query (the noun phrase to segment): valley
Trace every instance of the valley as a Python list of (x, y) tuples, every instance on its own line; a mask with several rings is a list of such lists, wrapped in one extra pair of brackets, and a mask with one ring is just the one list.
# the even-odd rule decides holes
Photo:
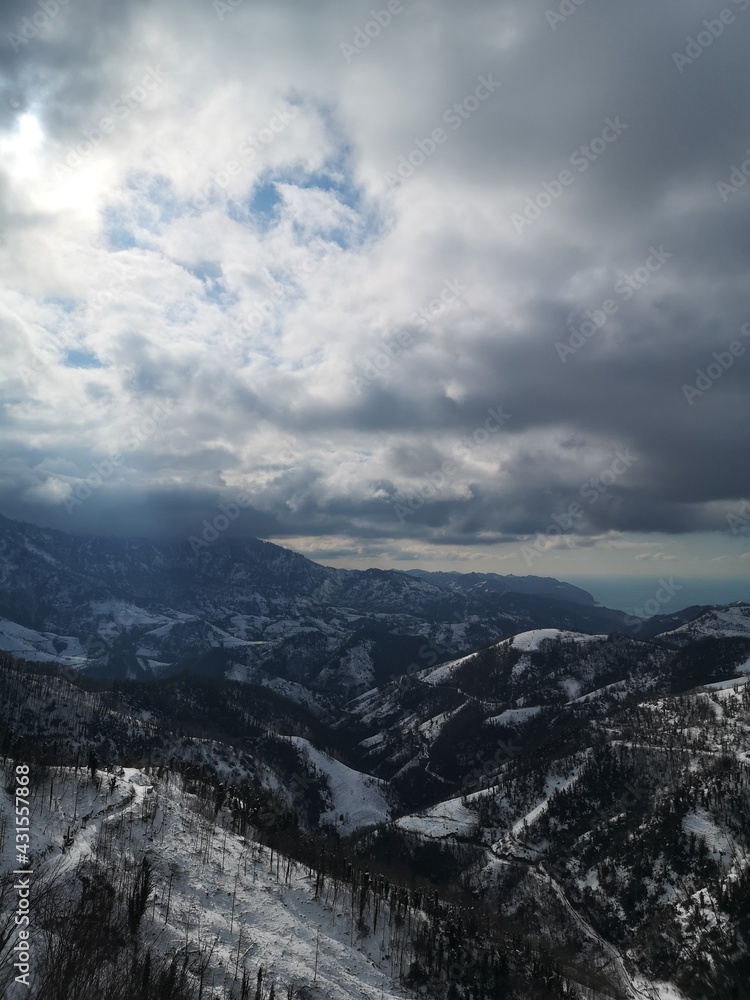
[[(559, 581), (507, 578), (455, 579), (453, 575), (336, 572), (264, 543), (212, 552), (203, 590), (189, 563), (180, 575), (152, 551), (139, 574), (135, 545), (80, 542), (16, 525), (2, 540), (3, 622), (0, 673), (0, 747), (5, 777), (2, 802), (3, 914), (0, 929), (0, 982), (6, 996), (60, 1000), (91, 995), (196, 998), (294, 997), (643, 998), (654, 1000), (741, 998), (750, 964), (750, 604), (692, 608), (628, 635), (621, 617)], [(17, 767), (28, 767), (36, 985), (16, 984), (12, 960), (12, 790)]]

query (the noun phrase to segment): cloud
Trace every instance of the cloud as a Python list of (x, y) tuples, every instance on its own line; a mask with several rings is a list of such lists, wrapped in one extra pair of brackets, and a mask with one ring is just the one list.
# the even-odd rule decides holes
[[(0, 83), (0, 254), (6, 278), (0, 309), (5, 364), (0, 375), (0, 501), (4, 512), (73, 530), (187, 533), (233, 491), (246, 490), (253, 502), (233, 531), (292, 539), (306, 551), (335, 552), (340, 559), (455, 551), (465, 562), (483, 548), (515, 546), (579, 503), (575, 544), (640, 560), (673, 559), (670, 539), (726, 530), (726, 513), (748, 490), (750, 351), (745, 283), (749, 260), (747, 187), (723, 199), (719, 190), (750, 144), (745, 63), (750, 15), (741, 11), (712, 48), (680, 73), (672, 56), (701, 25), (697, 10), (671, 0), (650, 15), (648, 30), (630, 7), (586, 5), (553, 31), (543, 2), (409, 4), (354, 55), (348, 50), (362, 19), (341, 4), (241, 3), (228, 14), (205, 3), (150, 0), (107, 9), (97, 0), (65, 5), (21, 43), (17, 10), (0, 14), (6, 71)], [(684, 389), (717, 363), (722, 372), (688, 404)], [(658, 536), (657, 554), (627, 551), (650, 532)], [(509, 414), (495, 434), (485, 427), (491, 410)], [(411, 168), (396, 186), (387, 177), (401, 161)], [(476, 97), (479, 79), (498, 81), (486, 98)], [(624, 452), (635, 457), (619, 474), (610, 470)], [(401, 519), (395, 509), (411, 499), (417, 508)], [(95, 487), (96, 468), (113, 467)]]

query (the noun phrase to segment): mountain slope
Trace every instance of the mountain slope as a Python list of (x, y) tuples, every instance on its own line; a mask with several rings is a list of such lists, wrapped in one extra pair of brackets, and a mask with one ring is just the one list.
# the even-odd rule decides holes
[[(40, 660), (57, 658), (68, 665), (113, 677), (162, 676), (185, 667), (214, 674), (236, 671), (237, 663), (348, 697), (405, 670), (420, 656), (426, 665), (549, 621), (561, 627), (610, 632), (624, 627), (626, 616), (585, 602), (591, 596), (555, 581), (532, 580), (535, 589), (554, 591), (554, 598), (536, 593), (515, 593), (497, 585), (457, 584), (457, 574), (438, 575), (436, 582), (396, 571), (330, 569), (268, 542), (222, 538), (198, 548), (187, 542), (110, 539), (73, 536), (0, 518), (0, 647)], [(528, 586), (530, 579), (522, 578), (518, 587)]]
[[(424, 986), (427, 996), (445, 996), (446, 954), (451, 996), (468, 998), (483, 981), (487, 997), (741, 997), (750, 970), (750, 637), (735, 634), (746, 606), (721, 610), (708, 619), (710, 634), (683, 637), (676, 645), (539, 628), (374, 689), (344, 705), (304, 698), (298, 685), (267, 687), (268, 678), (247, 675), (242, 682), (189, 676), (113, 685), (60, 676), (44, 665), (0, 664), (0, 750), (8, 759), (33, 761), (37, 830), (66, 848), (61, 913), (96, 901), (77, 888), (107, 877), (131, 887), (121, 903), (112, 902), (109, 921), (127, 920), (127, 898), (145, 856), (153, 863), (155, 895), (142, 916), (140, 955), (150, 946), (155, 976), (184, 965), (184, 990), (220, 987), (241, 996), (243, 953), (279, 985), (306, 964), (308, 978), (314, 940), (324, 981), (330, 964), (340, 962), (360, 981), (357, 987), (341, 975), (344, 996)], [(114, 769), (93, 793), (82, 767), (91, 750)], [(117, 765), (140, 768), (134, 792), (117, 775)], [(45, 941), (68, 940), (60, 922), (45, 925)], [(247, 897), (251, 884), (264, 898), (260, 909)], [(126, 978), (120, 958), (102, 965)]]
[(417, 569), (406, 571), (411, 575), (448, 589), (468, 594), (479, 592), (502, 594), (509, 593), (539, 596), (556, 600), (564, 600), (585, 605), (593, 606), (595, 601), (592, 595), (581, 588), (555, 579), (532, 576), (520, 577), (511, 574), (504, 576), (492, 573), (483, 574), (475, 573), (432, 572)]
[[(170, 732), (169, 718), (127, 706), (140, 696), (147, 698), (154, 685), (127, 684), (122, 691), (89, 691), (37, 666), (29, 670), (7, 658), (0, 666), (0, 733), (6, 789), (0, 792), (0, 825), (12, 817), (14, 774), (28, 775), (28, 801), (32, 819), (30, 853), (22, 852), (35, 879), (34, 944), (30, 987), (13, 985), (13, 869), (19, 864), (10, 838), (2, 838), (0, 877), (0, 988), (10, 1000), (80, 1000), (91, 996), (119, 1000), (248, 1000), (251, 988), (260, 1000), (276, 997), (468, 996), (479, 981), (486, 995), (524, 1000), (580, 997), (578, 983), (608, 985), (606, 973), (589, 971), (582, 956), (561, 961), (518, 927), (511, 928), (488, 912), (479, 924), (473, 899), (455, 890), (446, 896), (392, 858), (384, 865), (356, 854), (346, 842), (304, 831), (284, 800), (310, 790), (316, 776), (325, 775), (336, 808), (368, 791), (371, 822), (382, 818), (382, 784), (355, 774), (301, 740), (278, 740), (276, 761), (260, 760), (268, 734), (247, 754), (229, 745)], [(283, 749), (291, 769), (299, 765), (299, 750), (316, 768), (309, 776), (284, 774)], [(110, 754), (141, 759), (140, 766), (113, 764)], [(183, 700), (191, 692), (188, 682), (179, 683)], [(587, 994), (594, 998), (618, 995), (607, 990)], [(57, 727), (53, 738), (39, 738), (49, 726)]]

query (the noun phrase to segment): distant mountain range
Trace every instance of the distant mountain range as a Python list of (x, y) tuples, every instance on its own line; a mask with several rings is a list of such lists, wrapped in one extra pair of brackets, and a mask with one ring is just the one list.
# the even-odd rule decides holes
[(30, 659), (57, 661), (104, 677), (159, 677), (187, 667), (200, 672), (236, 673), (239, 667), (260, 668), (332, 693), (354, 694), (405, 671), (411, 664), (426, 666), (528, 629), (551, 626), (599, 634), (626, 630), (632, 622), (623, 612), (596, 606), (593, 596), (577, 587), (550, 578), (471, 574), (332, 569), (269, 542), (221, 538), (197, 549), (186, 542), (83, 537), (0, 518), (0, 647)]

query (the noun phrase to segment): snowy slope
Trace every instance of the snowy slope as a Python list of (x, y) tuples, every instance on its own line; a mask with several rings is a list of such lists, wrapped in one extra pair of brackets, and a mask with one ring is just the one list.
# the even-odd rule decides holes
[(341, 835), (346, 835), (361, 827), (378, 824), (387, 820), (390, 814), (390, 807), (385, 794), (386, 783), (376, 778), (354, 770), (315, 748), (308, 740), (294, 736), (291, 741), (306, 758), (316, 771), (324, 776), (328, 787), (330, 808), (320, 816), (323, 822), (333, 824)]
[(714, 637), (750, 637), (750, 604), (740, 604), (711, 609), (692, 621), (672, 630), (660, 634), (662, 638), (670, 640), (693, 641), (703, 638)]
[[(46, 873), (53, 871), (58, 882), (86, 868), (97, 859), (116, 868), (149, 856), (155, 872), (155, 889), (143, 920), (145, 937), (155, 951), (177, 953), (188, 938), (193, 953), (210, 956), (202, 996), (218, 1000), (244, 966), (255, 984), (255, 970), (262, 966), (267, 982), (275, 982), (277, 995), (284, 996), (290, 983), (298, 987), (315, 982), (320, 995), (336, 1000), (379, 1000), (406, 995), (397, 985), (396, 951), (384, 925), (375, 932), (360, 933), (354, 925), (350, 895), (341, 887), (336, 895), (330, 885), (317, 897), (308, 868), (287, 859), (226, 829), (227, 816), (219, 816), (219, 823), (200, 814), (178, 775), (159, 781), (134, 768), (125, 768), (116, 776), (100, 775), (98, 788), (83, 769), (77, 775), (68, 769), (40, 791), (31, 829), (34, 880), (41, 886)], [(8, 837), (0, 857), (3, 873), (16, 867)], [(12, 804), (6, 790), (0, 791), (0, 817), (10, 819)], [(6, 995), (6, 1000), (16, 1000), (29, 994), (21, 985)], [(54, 809), (42, 808), (50, 794)]]
[[(603, 635), (592, 635), (553, 628), (546, 628), (527, 631), (502, 640), (490, 648), (504, 649), (511, 647), (520, 650), (525, 654), (538, 650), (544, 641), (571, 641), (583, 643), (599, 641), (607, 637)], [(441, 665), (434, 669), (421, 672), (417, 675), (423, 682), (432, 685), (446, 684), (450, 682), (458, 670), (473, 659), (477, 654), (470, 654)], [(518, 669), (519, 674), (524, 669), (523, 662)]]
[(598, 641), (607, 637), (603, 634), (592, 635), (554, 628), (546, 628), (527, 631), (514, 636), (506, 640), (507, 644), (526, 652), (538, 650), (542, 642), (549, 640), (560, 640), (582, 642)]
[(469, 655), (450, 661), (432, 670), (427, 670), (422, 672), (417, 675), (422, 682), (431, 685), (437, 685), (449, 683), (458, 669), (473, 659), (476, 654), (469, 654)]
[(475, 831), (477, 824), (477, 816), (462, 803), (461, 797), (440, 802), (423, 813), (401, 817), (396, 821), (396, 825), (406, 831), (419, 834), (425, 837), (439, 839), (456, 836), (468, 837)]
[(525, 723), (539, 714), (542, 710), (542, 706), (529, 706), (524, 708), (506, 710), (498, 715), (487, 719), (488, 722), (500, 725), (517, 725)]
[(30, 629), (4, 618), (0, 618), (0, 648), (20, 657), (37, 662), (58, 662), (71, 667), (82, 667), (87, 661), (87, 655), (80, 642), (75, 636), (60, 636), (50, 632), (40, 632)]

